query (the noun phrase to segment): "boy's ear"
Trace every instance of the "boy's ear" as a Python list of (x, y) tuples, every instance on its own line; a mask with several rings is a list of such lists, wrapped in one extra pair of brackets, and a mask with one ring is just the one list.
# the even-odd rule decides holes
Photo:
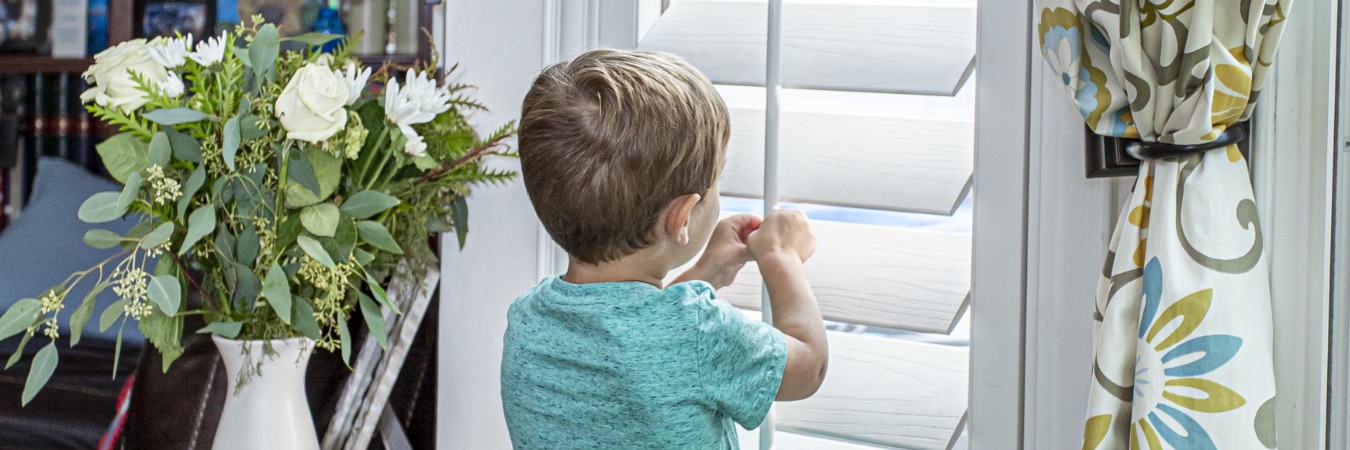
[(695, 206), (702, 198), (700, 194), (692, 193), (675, 198), (667, 207), (661, 225), (665, 233), (674, 239), (678, 244), (683, 245), (689, 242), (688, 224), (690, 216)]

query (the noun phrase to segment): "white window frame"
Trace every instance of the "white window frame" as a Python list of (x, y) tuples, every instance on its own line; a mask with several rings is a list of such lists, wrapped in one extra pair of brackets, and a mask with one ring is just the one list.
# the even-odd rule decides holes
[(1328, 441), (1330, 394), (1345, 399), (1344, 390), (1328, 391), (1330, 361), (1344, 362), (1344, 356), (1330, 358), (1332, 192), (1337, 83), (1336, 76), (1338, 2), (1295, 2), (1285, 29), (1273, 73), (1257, 107), (1253, 147), (1253, 181), (1260, 220), (1265, 233), (1266, 253), (1271, 271), (1274, 336), (1274, 363), (1277, 387), (1277, 433), (1281, 448), (1306, 449), (1342, 449), (1347, 442), (1333, 443)]

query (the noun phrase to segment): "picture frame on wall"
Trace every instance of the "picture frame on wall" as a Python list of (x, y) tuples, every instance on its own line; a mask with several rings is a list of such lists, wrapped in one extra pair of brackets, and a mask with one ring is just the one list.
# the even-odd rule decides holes
[(9, 53), (48, 53), (50, 49), (49, 36), (50, 32), (52, 8), (52, 0), (0, 0), (0, 52)]
[(216, 4), (215, 0), (144, 0), (137, 3), (136, 33), (138, 37), (151, 38), (163, 36), (170, 37), (180, 34), (185, 36), (191, 34), (196, 39), (203, 39), (215, 35)]

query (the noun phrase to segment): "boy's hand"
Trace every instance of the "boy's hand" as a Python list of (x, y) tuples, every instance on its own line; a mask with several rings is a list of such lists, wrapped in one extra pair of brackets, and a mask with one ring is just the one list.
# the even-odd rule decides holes
[(786, 210), (777, 210), (770, 213), (762, 222), (758, 229), (747, 236), (748, 250), (757, 261), (776, 253), (784, 253), (792, 255), (804, 262), (813, 255), (816, 243), (815, 238), (811, 231), (806, 215), (800, 211)]
[(692, 268), (678, 278), (675, 282), (687, 281), (696, 279), (706, 281), (716, 289), (720, 289), (733, 283), (736, 275), (752, 258), (746, 238), (761, 225), (761, 219), (752, 215), (736, 215), (723, 220), (717, 224), (701, 257)]

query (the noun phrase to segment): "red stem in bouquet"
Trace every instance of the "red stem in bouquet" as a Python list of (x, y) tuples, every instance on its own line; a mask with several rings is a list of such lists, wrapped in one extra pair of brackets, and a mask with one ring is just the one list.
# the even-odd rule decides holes
[(456, 169), (465, 165), (476, 161), (489, 154), (491, 149), (501, 146), (503, 141), (509, 136), (503, 135), (482, 145), (469, 150), (462, 156), (447, 164), (442, 164), (415, 180), (412, 184), (414, 186), (427, 182), (436, 180), (446, 175)]
[(190, 273), (188, 268), (175, 253), (171, 252), (165, 252), (170, 255), (182, 273), (201, 294), (205, 300), (211, 303), (215, 303), (217, 307), (220, 307), (219, 302), (205, 290), (201, 286)]

